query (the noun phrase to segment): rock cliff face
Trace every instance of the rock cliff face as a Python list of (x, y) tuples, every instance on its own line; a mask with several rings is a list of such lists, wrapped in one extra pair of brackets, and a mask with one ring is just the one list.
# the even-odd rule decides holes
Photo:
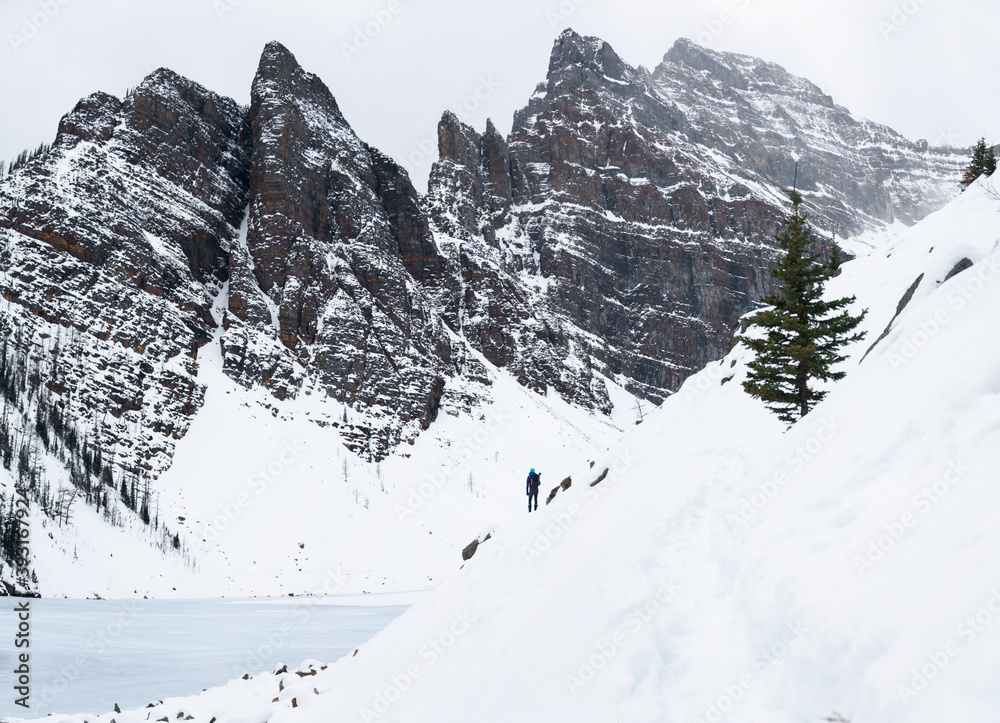
[(167, 70), (158, 70), (122, 100), (100, 93), (85, 98), (62, 119), (53, 148), (0, 182), (0, 291), (6, 300), (3, 317), (4, 339), (30, 354), (43, 382), (123, 470), (155, 474), (169, 466), (174, 442), (184, 434), (203, 397), (204, 388), (196, 381), (198, 350), (211, 339), (215, 326), (210, 305), (228, 275), (228, 257), (247, 202), (249, 127), (244, 109)]
[(297, 395), (304, 384), (342, 403), (367, 411), (370, 424), (350, 432), (355, 450), (377, 458), (428, 426), (438, 413), (446, 378), (464, 370), (459, 358), (452, 354), (452, 341), (421, 284), (445, 283), (445, 261), (437, 252), (416, 193), (405, 171), (384, 155), (362, 142), (343, 117), (332, 94), (317, 77), (304, 71), (286, 49), (274, 42), (265, 47), (253, 85), (250, 113), (252, 132), (249, 217), (246, 236), (233, 256), (224, 348), (226, 373), (231, 377), (267, 386), (280, 398)]
[(493, 364), (509, 371), (524, 385), (545, 394), (550, 388), (568, 401), (607, 413), (611, 408), (606, 386), (593, 372), (584, 343), (567, 335), (563, 322), (536, 290), (539, 279), (520, 276), (524, 266), (520, 227), (511, 217), (510, 155), (505, 141), (490, 123), (483, 137), (449, 113), (444, 116), (439, 126), (439, 143), (442, 159), (433, 167), (427, 204), (438, 243), (459, 280), (440, 299), (444, 315), (450, 327)]
[[(573, 350), (570, 356), (587, 370), (597, 369), (645, 397), (656, 401), (677, 388), (686, 376), (727, 351), (734, 321), (774, 288), (770, 270), (777, 256), (773, 237), (788, 208), (781, 189), (790, 186), (799, 160), (799, 188), (818, 227), (858, 233), (895, 219), (915, 220), (955, 195), (951, 182), (963, 157), (948, 149), (930, 149), (907, 141), (886, 127), (855, 119), (810, 83), (757, 59), (708, 51), (681, 39), (654, 72), (629, 66), (605, 42), (566, 31), (554, 44), (547, 81), (539, 85), (526, 107), (515, 114), (512, 133), (505, 141), (489, 123), (482, 137), (446, 113), (439, 127), (441, 160), (430, 174), (429, 201), (435, 230), (464, 249), (480, 248), (477, 258), (492, 258), (499, 270), (492, 277), (513, 279), (517, 300), (526, 308), (542, 310), (546, 325), (559, 330), (549, 348)], [(518, 348), (508, 335), (488, 334), (478, 347), (496, 349), (490, 360), (501, 365)], [(509, 330), (507, 311), (496, 302), (479, 316)]]
[(433, 169), (426, 198), (419, 195), (404, 168), (356, 136), (327, 87), (277, 42), (264, 48), (246, 109), (164, 69), (155, 72), (123, 100), (99, 93), (84, 99), (62, 121), (52, 149), (0, 181), (0, 283), (3, 337), (32, 356), (38, 380), (119, 469), (156, 478), (203, 401), (198, 350), (220, 343), (225, 374), (247, 386), (263, 386), (278, 400), (311, 395), (354, 452), (378, 460), (429, 426), (442, 411), (460, 414), (486, 401), (493, 367), (504, 369), (530, 389), (603, 413), (611, 409), (605, 377), (658, 401), (693, 371), (726, 351), (734, 321), (772, 288), (773, 234), (787, 209), (780, 189), (790, 184), (798, 160), (800, 187), (819, 226), (854, 233), (898, 219), (914, 221), (951, 197), (962, 154), (907, 141), (883, 126), (855, 119), (809, 82), (754, 58), (712, 52), (680, 40), (653, 72), (629, 66), (605, 42), (566, 31), (555, 43), (546, 80), (517, 114), (507, 139), (489, 122), (482, 134), (446, 113), (439, 127), (440, 159)]

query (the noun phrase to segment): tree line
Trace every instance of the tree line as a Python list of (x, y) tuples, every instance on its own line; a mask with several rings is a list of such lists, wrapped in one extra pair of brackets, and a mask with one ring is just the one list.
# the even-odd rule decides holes
[[(14, 481), (16, 489), (25, 491), (32, 504), (32, 510), (61, 525), (70, 525), (76, 504), (89, 505), (111, 525), (124, 527), (127, 516), (133, 515), (150, 530), (158, 549), (178, 551), (188, 560), (188, 555), (178, 536), (160, 522), (149, 481), (138, 469), (127, 470), (106, 459), (102, 437), (104, 433), (98, 420), (83, 430), (79, 423), (81, 418), (71, 406), (71, 394), (53, 392), (69, 387), (63, 355), (86, 357), (80, 341), (65, 346), (59, 329), (51, 347), (38, 352), (7, 319), (0, 317), (0, 463)], [(0, 558), (13, 566), (18, 522), (9, 501), (0, 494)], [(55, 485), (50, 477), (53, 467), (63, 470), (55, 474)]]
[(18, 154), (12, 162), (8, 166), (4, 161), (0, 161), (0, 180), (39, 157), (46, 155), (52, 148), (52, 144), (42, 143), (34, 149), (27, 149)]

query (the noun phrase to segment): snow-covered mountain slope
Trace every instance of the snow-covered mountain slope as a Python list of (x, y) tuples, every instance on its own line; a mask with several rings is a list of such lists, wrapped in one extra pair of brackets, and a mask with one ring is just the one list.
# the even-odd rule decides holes
[[(574, 483), (541, 512), (500, 524), (472, 559), (360, 651), (312, 677), (263, 675), (194, 697), (115, 717), (119, 723), (184, 713), (197, 721), (269, 720), (273, 723), (342, 720), (418, 721), (606, 720), (934, 722), (990, 720), (1000, 707), (995, 671), (1000, 669), (1000, 578), (995, 562), (1000, 536), (994, 517), (1000, 498), (994, 475), (1000, 443), (1000, 336), (992, 332), (1000, 299), (1000, 181), (983, 179), (950, 205), (910, 230), (889, 248), (849, 263), (828, 288), (830, 295), (857, 294), (870, 338), (852, 348), (847, 376), (813, 412), (787, 431), (741, 389), (747, 351), (741, 346), (687, 381), (682, 389), (591, 467), (583, 454), (570, 469)], [(889, 332), (864, 359), (860, 358), (892, 319)], [(919, 276), (908, 303), (900, 303)]]
[[(341, 429), (351, 429), (356, 412), (341, 405), (333, 407), (319, 389), (305, 387), (295, 400), (277, 401), (262, 388), (246, 389), (226, 376), (218, 336), (200, 354), (199, 381), (207, 387), (205, 402), (188, 435), (178, 442), (173, 466), (158, 481), (153, 514), (177, 536), (182, 550), (159, 552), (160, 535), (126, 512), (123, 527), (108, 527), (89, 506), (77, 504), (71, 526), (60, 526), (38, 514), (33, 521), (33, 554), (43, 596), (162, 597), (268, 596), (398, 592), (429, 589), (440, 577), (461, 563), (460, 549), (492, 526), (522, 512), (525, 464), (556, 474), (580, 457), (608, 447), (635, 418), (634, 398), (618, 388), (616, 413), (610, 418), (571, 406), (556, 396), (540, 397), (483, 360), (491, 379), (490, 398), (475, 415), (447, 414), (424, 435), (377, 465), (358, 458), (346, 448)], [(227, 303), (223, 292), (213, 312), (220, 318)]]
[(823, 228), (849, 237), (897, 220), (911, 225), (958, 195), (955, 174), (964, 162), (964, 152), (954, 148), (930, 146), (926, 140), (911, 141), (883, 124), (854, 116), (809, 80), (795, 76), (778, 65), (755, 57), (706, 49), (683, 38), (676, 42), (650, 76), (654, 92), (681, 112), (690, 124), (688, 138), (694, 155), (709, 156), (727, 173), (751, 179), (766, 187), (790, 186), (797, 167), (799, 188), (824, 218)]

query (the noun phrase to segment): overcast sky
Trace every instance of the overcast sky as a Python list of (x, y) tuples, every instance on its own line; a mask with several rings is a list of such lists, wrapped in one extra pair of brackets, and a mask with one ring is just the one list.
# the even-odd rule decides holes
[(677, 38), (684, 36), (713, 48), (757, 55), (810, 79), (856, 115), (886, 123), (908, 137), (969, 146), (982, 134), (1000, 143), (1000, 93), (997, 85), (999, 0), (687, 0), (500, 0), (486, 4), (472, 0), (363, 0), (358, 2), (295, 0), (0, 0), (0, 158), (9, 160), (22, 149), (53, 140), (58, 121), (82, 97), (99, 89), (120, 96), (156, 67), (165, 66), (245, 104), (262, 46), (273, 38), (285, 44), (307, 70), (317, 73), (329, 86), (358, 134), (408, 167), (418, 187), (424, 188), (436, 141), (436, 125), (444, 108), (461, 109), (465, 120), (481, 130), (488, 116), (506, 134), (514, 110), (524, 105), (535, 85), (544, 79), (552, 41), (566, 27), (606, 39), (629, 64), (654, 67)]

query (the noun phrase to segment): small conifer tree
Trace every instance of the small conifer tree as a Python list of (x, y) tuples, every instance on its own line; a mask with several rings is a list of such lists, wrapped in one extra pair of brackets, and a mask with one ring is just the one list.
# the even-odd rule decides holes
[(982, 175), (990, 176), (996, 171), (997, 161), (993, 147), (987, 145), (985, 138), (981, 138), (974, 148), (970, 165), (966, 168), (961, 182), (963, 186), (967, 187), (970, 185)]
[(838, 351), (846, 344), (861, 340), (865, 333), (852, 333), (867, 313), (854, 317), (845, 309), (856, 297), (825, 301), (822, 297), (825, 282), (838, 273), (841, 258), (835, 243), (828, 263), (811, 252), (812, 239), (810, 226), (798, 210), (803, 198), (794, 188), (788, 192), (793, 205), (793, 214), (785, 220), (776, 238), (785, 254), (773, 273), (781, 283), (781, 292), (763, 299), (768, 306), (750, 318), (749, 323), (765, 332), (760, 338), (742, 337), (742, 342), (756, 354), (754, 360), (748, 364), (749, 374), (743, 385), (746, 392), (759, 399), (783, 421), (790, 425), (805, 415), (826, 396), (826, 392), (815, 388), (812, 381), (836, 381), (845, 375), (831, 369), (844, 358)]

